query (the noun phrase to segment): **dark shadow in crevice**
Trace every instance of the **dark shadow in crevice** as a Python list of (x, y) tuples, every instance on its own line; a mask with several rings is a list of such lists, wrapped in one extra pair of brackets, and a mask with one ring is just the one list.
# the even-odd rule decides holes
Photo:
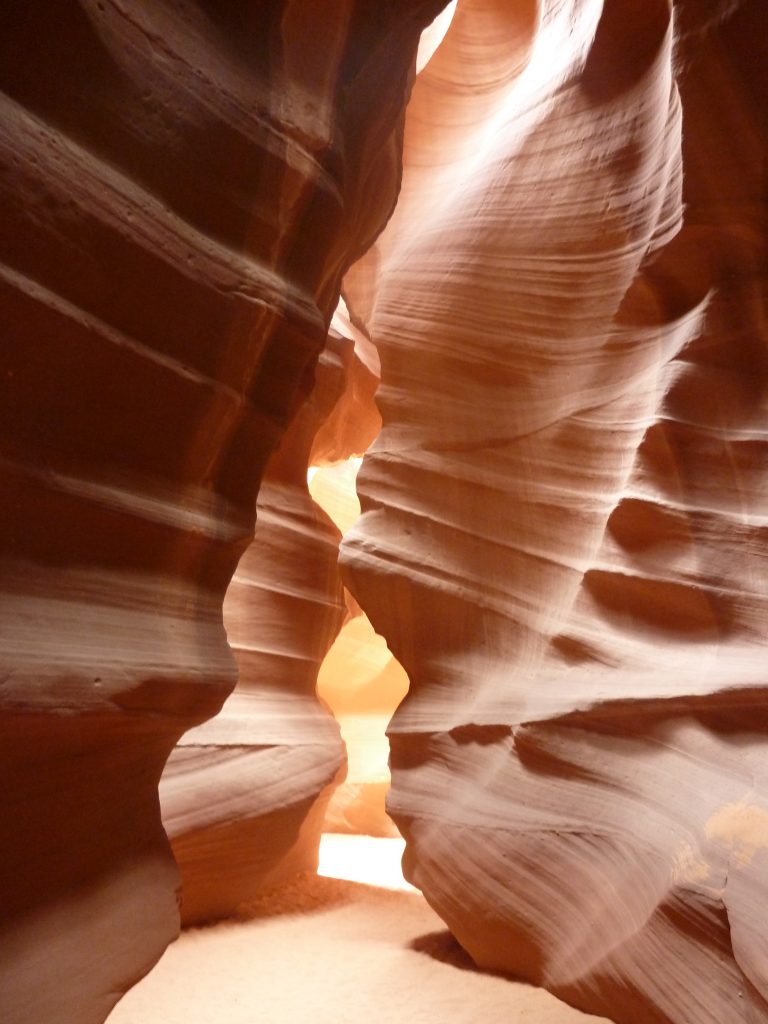
[(409, 944), (409, 948), (413, 951), (427, 955), (433, 959), (456, 968), (477, 973), (492, 973), (484, 971), (476, 965), (472, 959), (448, 929), (429, 933), (417, 937)]
[(482, 975), (493, 977), (516, 984), (534, 988), (531, 982), (512, 973), (479, 966), (464, 949), (450, 931), (446, 929), (440, 931), (432, 932), (419, 936), (410, 943), (408, 948), (415, 952), (423, 954), (439, 962), (458, 969)]

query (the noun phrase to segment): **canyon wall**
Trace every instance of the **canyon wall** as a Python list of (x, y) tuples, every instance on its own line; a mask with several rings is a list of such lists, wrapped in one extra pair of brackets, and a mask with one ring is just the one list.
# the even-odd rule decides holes
[(186, 732), (170, 756), (160, 783), (161, 814), (182, 876), (181, 923), (191, 923), (229, 916), (265, 891), (316, 866), (320, 832), (329, 796), (345, 765), (344, 749), (335, 720), (314, 697), (318, 670), (347, 613), (337, 561), (340, 532), (308, 494), (307, 465), (316, 433), (343, 395), (352, 358), (351, 343), (330, 338), (318, 364), (312, 394), (295, 417), (266, 468), (257, 502), (257, 521), (254, 539), (240, 561), (224, 600), (224, 625), (238, 668), (237, 688), (214, 718)]
[[(365, 661), (372, 628), (342, 585), (338, 562), (339, 541), (360, 510), (349, 473), (378, 433), (381, 423), (373, 398), (378, 379), (360, 357), (368, 343), (344, 315), (342, 302), (333, 316), (325, 347), (317, 364), (312, 392), (289, 426), (265, 470), (258, 495), (255, 537), (240, 560), (224, 599), (223, 621), (238, 669), (237, 687), (215, 717), (186, 732), (170, 755), (160, 781), (161, 816), (181, 873), (181, 922), (185, 925), (249, 914), (249, 906), (273, 889), (317, 868), (321, 832), (328, 828), (395, 830), (383, 807), (388, 780), (385, 725), (398, 701), (391, 701), (386, 715), (368, 716), (387, 778), (375, 786), (359, 786), (359, 735), (348, 731), (345, 700), (356, 682), (355, 662)], [(369, 630), (350, 652), (349, 635), (358, 638), (361, 624)], [(381, 681), (365, 678), (381, 704)], [(365, 746), (362, 752), (364, 777), (372, 775)], [(329, 799), (345, 808), (342, 814), (329, 810)], [(317, 493), (320, 477), (332, 483)], [(345, 487), (332, 489), (336, 479), (344, 479)]]
[(346, 582), (410, 676), (410, 692), (391, 723), (393, 787), (388, 807), (407, 839), (406, 870), (479, 965), (526, 978), (585, 1009), (627, 1024), (709, 1024), (768, 1021), (768, 951), (764, 922), (768, 881), (766, 472), (766, 76), (765, 7), (759, 2), (669, 5), (665, 0), (460, 1), (447, 37), (415, 85), (406, 123), (403, 190), (395, 215), (371, 252), (348, 275), (343, 289), (353, 316), (365, 324), (380, 353), (382, 430), (357, 479), (364, 514), (342, 546)]
[(259, 478), (287, 424), (309, 390), (345, 269), (371, 243), (391, 212), (398, 189), (403, 113), (420, 31), (441, 5), (434, 0), (241, 2), (106, 0), (27, 1), (6, 9), (0, 41), (0, 287), (2, 291), (0, 578), (2, 582), (0, 953), (0, 1016), (10, 1024), (97, 1024), (178, 932), (177, 873), (160, 819), (157, 784), (167, 755), (183, 732), (216, 713), (235, 682), (236, 668), (222, 625), (223, 594), (252, 534)]
[[(521, 976), (623, 1024), (754, 1024), (768, 1020), (766, 704), (766, 66), (764, 7), (758, 0), (460, 0), (447, 34), (418, 79), (401, 137), (419, 32), (442, 5), (434, 0), (234, 0), (67, 0), (11, 4), (0, 39), (0, 276), (4, 334), (0, 353), (1, 593), (0, 1012), (10, 1024), (97, 1024), (177, 933), (179, 875), (161, 822), (158, 784), (168, 755), (184, 732), (162, 782), (163, 810), (184, 880), (187, 920), (221, 915), (312, 860), (322, 807), (342, 762), (337, 729), (313, 698), (317, 665), (347, 611), (335, 565), (336, 531), (307, 498), (305, 466), (345, 458), (372, 430), (366, 403), (381, 360), (383, 430), (358, 479), (364, 515), (344, 545), (345, 580), (410, 677), (410, 691), (391, 724), (393, 786), (389, 808), (407, 839), (406, 870), (480, 965)], [(344, 279), (359, 366), (334, 341), (314, 374), (344, 272), (375, 240), (397, 200), (401, 143), (406, 147), (402, 196), (385, 234)], [(335, 404), (341, 363), (354, 380)]]

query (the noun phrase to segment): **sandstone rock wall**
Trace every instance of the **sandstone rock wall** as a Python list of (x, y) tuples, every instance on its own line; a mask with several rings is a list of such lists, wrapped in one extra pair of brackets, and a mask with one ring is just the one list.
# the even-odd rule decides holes
[(766, 562), (766, 113), (766, 37), (761, 3), (687, 5), (622, 0), (525, 3), (460, 0), (448, 36), (416, 83), (407, 118), (403, 191), (395, 216), (371, 253), (346, 277), (345, 292), (351, 311), (365, 323), (381, 355), (383, 430), (357, 479), (364, 515), (343, 546), (347, 583), (410, 676), (411, 691), (390, 725), (393, 779), (390, 810), (407, 839), (406, 870), (479, 964), (529, 978), (581, 1007), (629, 1024), (709, 1024), (768, 1021), (765, 914), (768, 876), (768, 794), (765, 775), (768, 566)]
[(324, 812), (335, 781), (343, 775), (346, 759), (337, 724), (314, 697), (318, 670), (347, 613), (337, 561), (340, 532), (308, 494), (306, 469), (316, 433), (345, 393), (353, 357), (352, 343), (330, 339), (318, 365), (313, 393), (296, 416), (267, 467), (259, 493), (255, 537), (241, 559), (224, 600), (224, 626), (238, 666), (238, 685), (216, 717), (184, 734), (170, 757), (159, 786), (163, 819), (182, 878), (181, 902), (182, 924), (229, 916), (245, 903), (300, 872), (314, 868)]
[(262, 470), (301, 399), (307, 395), (345, 267), (371, 243), (392, 209), (398, 187), (401, 119), (420, 30), (441, 5), (433, 0), (395, 3), (168, 0), (28, 0), (5, 9), (0, 37), (0, 284), (3, 314), (0, 356), (0, 557), (2, 645), (0, 680), (0, 849), (0, 1016), (9, 1024), (90, 1024), (103, 1019), (122, 991), (147, 969), (177, 931), (176, 871), (160, 821), (157, 785), (167, 754), (184, 730), (214, 714), (234, 684), (237, 668), (226, 643), (221, 608), (228, 582), (252, 535), (255, 501)]
[[(521, 975), (622, 1024), (754, 1024), (768, 1019), (765, 926), (768, 814), (765, 773), (766, 555), (766, 34), (760, 1), (460, 0), (447, 35), (420, 76), (408, 114), (403, 196), (387, 232), (345, 281), (353, 323), (372, 335), (379, 356), (357, 338), (369, 376), (381, 373), (384, 429), (360, 477), (364, 517), (346, 544), (347, 582), (410, 676), (412, 689), (391, 725), (394, 787), (389, 807), (408, 839), (407, 871), (480, 964)], [(219, 709), (237, 677), (222, 621), (223, 594), (246, 549), (227, 607), (245, 685), (220, 721), (189, 735), (164, 783), (168, 821), (188, 882), (190, 919), (222, 913), (248, 895), (241, 852), (261, 850), (258, 885), (306, 861), (326, 785), (339, 764), (335, 730), (310, 697), (315, 664), (342, 616), (331, 537), (298, 485), (306, 437), (271, 462), (263, 545), (250, 546), (259, 480), (288, 424), (309, 392), (344, 270), (376, 237), (397, 199), (402, 114), (420, 30), (441, 5), (435, 0), (232, 1), (33, 0), (10, 5), (0, 35), (0, 475), (0, 619), (2, 623), (0, 683), (0, 1014), (12, 1024), (96, 1024), (177, 932), (177, 874), (161, 824), (157, 782), (176, 739)], [(317, 579), (303, 578), (290, 597), (321, 609), (283, 650), (311, 654), (288, 697), (264, 642), (281, 634), (277, 599), (251, 584), (296, 562), (295, 533), (311, 520)], [(311, 459), (340, 457), (346, 419), (363, 415), (354, 394), (315, 438)], [(236, 869), (230, 891), (209, 886), (212, 867)]]

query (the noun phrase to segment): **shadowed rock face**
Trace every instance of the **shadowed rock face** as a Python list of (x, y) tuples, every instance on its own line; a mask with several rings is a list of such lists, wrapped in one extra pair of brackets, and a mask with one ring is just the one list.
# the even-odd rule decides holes
[(381, 355), (383, 429), (357, 480), (364, 515), (343, 545), (347, 583), (410, 676), (410, 693), (390, 724), (393, 782), (389, 808), (408, 841), (406, 870), (478, 963), (541, 983), (580, 1007), (626, 1023), (707, 1024), (768, 1021), (765, 914), (768, 877), (766, 742), (767, 595), (765, 233), (766, 55), (763, 5), (709, 5), (681, 7), (679, 39), (667, 3), (518, 3), (460, 0), (449, 34), (415, 86), (406, 124), (404, 182), (398, 210), (374, 248), (345, 278), (349, 309), (365, 323)]
[(3, 312), (0, 375), (2, 628), (0, 866), (0, 1016), (9, 1024), (88, 1024), (102, 1020), (121, 993), (152, 964), (178, 929), (177, 874), (160, 822), (157, 786), (166, 756), (184, 730), (214, 714), (235, 682), (236, 670), (222, 624), (223, 593), (252, 534), (258, 479), (286, 425), (309, 389), (345, 267), (369, 245), (391, 212), (398, 186), (401, 119), (420, 30), (440, 6), (438, 2), (237, 2), (105, 0), (28, 1), (5, 10), (0, 41), (0, 287)]

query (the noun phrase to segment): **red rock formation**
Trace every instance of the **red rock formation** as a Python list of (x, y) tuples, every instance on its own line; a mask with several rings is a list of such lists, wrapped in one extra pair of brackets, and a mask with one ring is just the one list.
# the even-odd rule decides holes
[[(320, 835), (325, 823), (328, 800), (345, 774), (346, 758), (338, 724), (337, 692), (325, 683), (318, 703), (316, 691), (321, 663), (328, 677), (326, 657), (345, 619), (352, 631), (361, 618), (358, 607), (343, 590), (337, 561), (344, 517), (338, 524), (308, 488), (308, 463), (331, 463), (336, 469), (312, 469), (322, 475), (347, 465), (343, 460), (366, 449), (379, 431), (380, 419), (372, 398), (378, 380), (356, 354), (370, 344), (337, 310), (318, 366), (312, 394), (293, 420), (266, 469), (258, 497), (255, 538), (240, 561), (224, 601), (224, 626), (238, 666), (238, 686), (216, 717), (185, 733), (171, 755), (160, 783), (161, 812), (182, 877), (181, 916), (183, 925), (226, 917), (301, 872), (317, 868)], [(391, 835), (394, 828), (383, 810), (389, 774), (376, 791), (379, 828)], [(345, 661), (335, 682), (346, 691), (350, 684), (350, 665)], [(397, 701), (375, 723), (379, 739)], [(351, 479), (349, 499), (359, 510)]]
[(163, 818), (182, 877), (182, 923), (230, 916), (244, 903), (302, 871), (315, 868), (322, 821), (331, 790), (346, 761), (337, 724), (315, 698), (317, 672), (347, 613), (337, 562), (341, 534), (307, 492), (307, 466), (315, 434), (341, 399), (352, 360), (351, 344), (331, 340), (318, 365), (315, 387), (268, 464), (259, 494), (255, 538), (240, 561), (224, 601), (224, 625), (238, 665), (238, 686), (216, 717), (186, 733), (170, 757), (159, 786)]
[[(365, 515), (347, 544), (349, 583), (411, 677), (411, 691), (393, 723), (394, 815), (408, 838), (408, 872), (480, 964), (523, 975), (577, 1004), (629, 1024), (711, 1024), (768, 1021), (765, 927), (768, 815), (765, 773), (765, 291), (765, 21), (759, 0), (603, 0), (461, 0), (445, 41), (426, 66), (410, 107), (403, 198), (390, 228), (346, 283), (354, 324), (369, 331), (381, 352), (383, 432), (361, 478)], [(222, 595), (251, 536), (259, 477), (310, 384), (345, 267), (373, 241), (396, 201), (401, 118), (419, 31), (439, 1), (73, 0), (56, 5), (30, 0), (7, 12), (0, 38), (0, 284), (5, 322), (0, 365), (2, 656), (0, 1012), (9, 1024), (96, 1024), (177, 930), (176, 872), (160, 822), (157, 781), (177, 737), (218, 710), (236, 678), (222, 623)], [(176, 753), (167, 807), (188, 882), (190, 918), (222, 912), (245, 894), (240, 872), (229, 892), (209, 887), (210, 861), (239, 855), (244, 832), (277, 828), (258, 885), (303, 861), (310, 806), (336, 769), (310, 695), (315, 663), (339, 619), (339, 590), (302, 640), (314, 657), (291, 702), (289, 737), (277, 695), (262, 734), (223, 718)], [(275, 620), (257, 637), (249, 609), (275, 609), (242, 582), (296, 558), (284, 510), (318, 521), (297, 486), (300, 463), (276, 457), (262, 507), (281, 511), (266, 547), (251, 547), (229, 601), (240, 654), (282, 629)], [(362, 333), (358, 391), (314, 440), (319, 459), (343, 450), (344, 416), (360, 417), (378, 367)], [(206, 807), (175, 799), (201, 735), (211, 756)], [(232, 785), (297, 757), (303, 778), (282, 773), (255, 804)], [(255, 686), (269, 703), (262, 657), (233, 707)], [(304, 704), (312, 740), (290, 750)], [(331, 550), (316, 538), (318, 565), (332, 568)], [(225, 791), (234, 807), (208, 809)]]
[(160, 822), (157, 785), (166, 756), (183, 731), (216, 711), (236, 679), (220, 616), (224, 590), (251, 535), (258, 480), (277, 440), (309, 385), (344, 270), (367, 247), (391, 211), (398, 186), (400, 122), (419, 31), (440, 6), (436, 0), (373, 4), (359, 0), (211, 3), (206, 0), (69, 0), (58, 5), (30, 0), (6, 10), (0, 40), (0, 279), (4, 317), (0, 378), (2, 623), (2, 861), (1, 1016), (9, 1024), (88, 1024), (102, 1020), (121, 992), (148, 968), (177, 931), (176, 872)]
[(344, 292), (381, 353), (383, 430), (358, 478), (364, 516), (345, 543), (347, 583), (410, 675), (411, 691), (391, 724), (393, 787), (389, 808), (408, 840), (407, 871), (479, 964), (523, 976), (585, 1008), (628, 1024), (709, 1024), (768, 1021), (765, 915), (768, 876), (765, 705), (767, 583), (765, 537), (766, 422), (765, 225), (766, 60), (764, 7), (748, 1), (728, 20), (716, 5), (671, 7), (663, 0), (511, 4), (501, 0), (460, 0), (449, 34), (416, 84), (406, 124), (404, 188), (396, 214), (375, 248), (348, 276)]

